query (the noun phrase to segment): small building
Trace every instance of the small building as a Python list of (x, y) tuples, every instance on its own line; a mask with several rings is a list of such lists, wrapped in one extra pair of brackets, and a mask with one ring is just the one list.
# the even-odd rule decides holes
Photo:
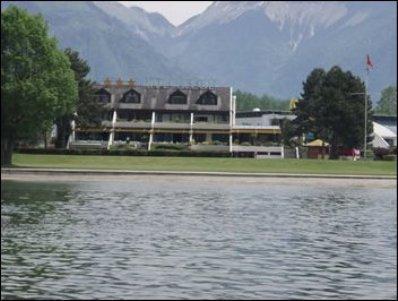
[(307, 157), (311, 159), (321, 159), (323, 156), (326, 160), (329, 156), (329, 143), (325, 142), (320, 139), (316, 139), (304, 145), (308, 148)]

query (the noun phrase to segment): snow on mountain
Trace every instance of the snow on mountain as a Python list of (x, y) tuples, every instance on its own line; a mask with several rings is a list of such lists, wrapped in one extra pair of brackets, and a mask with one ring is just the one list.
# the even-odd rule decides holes
[(204, 11), (176, 27), (160, 14), (147, 12), (139, 7), (128, 8), (117, 2), (87, 1), (66, 2), (22, 1), (11, 1), (17, 5), (22, 6), (35, 13), (41, 12), (48, 22), (51, 30), (59, 40), (61, 45), (75, 48), (90, 62), (93, 79), (101, 80), (105, 77), (132, 76), (139, 78), (158, 77), (167, 80), (172, 76), (178, 80), (185, 80), (190, 77), (211, 80), (213, 84), (228, 85), (257, 94), (268, 93), (282, 98), (300, 94), (302, 82), (311, 70), (318, 67), (328, 68), (336, 64), (362, 77), (364, 71), (363, 58), (369, 53), (376, 64), (369, 81), (369, 91), (374, 95), (387, 85), (396, 84), (397, 46), (397, 3), (389, 1), (351, 1), (337, 2), (307, 1), (303, 2), (289, 1), (216, 1)]

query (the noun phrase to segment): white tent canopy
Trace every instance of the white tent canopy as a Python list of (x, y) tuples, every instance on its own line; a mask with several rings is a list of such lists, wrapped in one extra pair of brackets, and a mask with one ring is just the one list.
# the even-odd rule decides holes
[(391, 145), (385, 139), (392, 140), (392, 145), (396, 146), (397, 144), (397, 135), (392, 131), (388, 128), (378, 123), (374, 122), (373, 123), (374, 138), (372, 142), (373, 147), (389, 148)]
[(373, 123), (373, 130), (376, 136), (377, 135), (378, 135), (384, 138), (396, 138), (396, 134), (388, 128), (378, 123), (374, 122)]

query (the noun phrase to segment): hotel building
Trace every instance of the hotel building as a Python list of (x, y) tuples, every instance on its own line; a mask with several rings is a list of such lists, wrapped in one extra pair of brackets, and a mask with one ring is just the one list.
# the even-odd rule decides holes
[(96, 95), (98, 102), (106, 109), (106, 113), (102, 117), (101, 126), (83, 128), (76, 124), (72, 124), (72, 133), (69, 140), (68, 147), (72, 148), (83, 147), (92, 147), (111, 148), (126, 145), (130, 147), (151, 150), (155, 149), (157, 145), (176, 144), (184, 146), (193, 151), (219, 151), (230, 152), (231, 155), (245, 153), (258, 155), (283, 157), (283, 148), (279, 145), (280, 137), (280, 125), (256, 125), (239, 121), (236, 112), (236, 100), (231, 87), (159, 86), (150, 86), (136, 85), (131, 80), (126, 83), (119, 80), (114, 84), (108, 80), (102, 85), (98, 85)]

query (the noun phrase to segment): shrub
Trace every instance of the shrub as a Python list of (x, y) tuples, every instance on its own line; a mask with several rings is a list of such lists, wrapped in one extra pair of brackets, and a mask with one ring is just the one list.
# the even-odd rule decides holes
[[(374, 158), (377, 160), (379, 160), (383, 159), (383, 156), (388, 155), (390, 151), (388, 148), (374, 148), (373, 151)], [(371, 150), (368, 150), (367, 153), (367, 158), (371, 152)]]
[(397, 155), (389, 154), (390, 155), (385, 155), (383, 156), (383, 160), (388, 161), (396, 161), (397, 159)]
[(181, 144), (154, 144), (152, 145), (154, 150), (183, 150), (187, 149), (187, 145)]

